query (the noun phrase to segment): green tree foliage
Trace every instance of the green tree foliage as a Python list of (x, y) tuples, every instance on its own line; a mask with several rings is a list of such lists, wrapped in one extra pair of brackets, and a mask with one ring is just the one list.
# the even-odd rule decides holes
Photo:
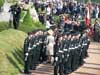
[(5, 0), (0, 0), (0, 9), (1, 7), (2, 6), (3, 6)]

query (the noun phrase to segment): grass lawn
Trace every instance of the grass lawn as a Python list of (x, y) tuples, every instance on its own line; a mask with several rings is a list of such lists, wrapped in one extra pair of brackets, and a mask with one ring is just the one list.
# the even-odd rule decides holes
[(18, 75), (23, 69), (24, 62), (23, 61), (23, 48), (22, 50), (23, 46), (24, 40), (27, 35), (27, 34), (21, 31), (16, 30), (12, 29), (8, 29), (10, 30), (5, 30), (1, 32), (0, 33), (0, 75)]
[(0, 22), (0, 32), (6, 29), (8, 29), (8, 22)]
[(45, 29), (45, 25), (42, 24), (38, 21), (33, 21), (32, 17), (30, 15), (29, 11), (28, 11), (24, 19), (23, 23), (20, 23), (19, 28), (19, 30), (26, 32), (29, 32), (35, 29)]
[(39, 22), (34, 22), (31, 17), (29, 13), (30, 12), (28, 12), (24, 19), (24, 21), (22, 24), (21, 21), (18, 29), (19, 30), (15, 30), (8, 27), (8, 22), (0, 22), (0, 75), (16, 75), (20, 74), (20, 73), (23, 69), (24, 68), (23, 53), (23, 48), (22, 50), (23, 46), (24, 40), (27, 35), (26, 32), (32, 31), (34, 29), (45, 29), (45, 27)]

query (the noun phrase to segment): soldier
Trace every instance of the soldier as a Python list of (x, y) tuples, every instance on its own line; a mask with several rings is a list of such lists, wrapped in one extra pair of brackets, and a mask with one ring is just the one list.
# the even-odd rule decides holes
[(39, 64), (39, 56), (40, 52), (38, 46), (39, 48), (39, 39), (38, 32), (36, 32), (35, 35), (34, 39), (33, 52), (34, 50), (33, 55), (33, 68), (31, 69), (35, 70), (37, 65)]
[(79, 66), (79, 61), (80, 57), (79, 59), (80, 52), (80, 48), (79, 41), (80, 33), (78, 32), (76, 32), (74, 36), (75, 36), (75, 47), (74, 54), (75, 52), (74, 56), (75, 54), (73, 61), (74, 59), (74, 70), (76, 70)]
[(95, 20), (94, 29), (94, 41), (99, 42), (100, 41), (99, 37), (100, 39), (100, 25), (98, 21), (98, 19)]
[(85, 38), (84, 36), (85, 45), (84, 43), (85, 47), (85, 56), (84, 54), (85, 58), (88, 57), (88, 50), (87, 52), (90, 42), (90, 41), (88, 37), (87, 33), (84, 33)]
[(40, 53), (41, 61), (42, 62), (45, 61), (43, 62), (47, 61), (46, 48), (46, 42), (47, 32), (45, 31), (43, 31), (42, 40), (42, 51), (40, 52), (41, 54)]
[(76, 63), (75, 65), (76, 59), (76, 55), (75, 51), (76, 53), (76, 48), (75, 47), (76, 43), (75, 32), (73, 30), (72, 34), (71, 43), (71, 69), (73, 72), (76, 68), (75, 67)]
[(39, 42), (40, 38), (39, 31), (35, 34), (37, 34), (36, 38), (35, 42), (36, 40), (36, 57), (35, 55), (36, 59), (36, 63), (38, 66), (39, 62), (40, 52), (40, 43)]
[(40, 57), (42, 50), (42, 34), (43, 34), (41, 30), (38, 31), (38, 32), (37, 45), (37, 64), (42, 62), (38, 61), (40, 60), (41, 56)]
[[(81, 64), (80, 58), (81, 60), (80, 56), (81, 57), (82, 45), (82, 40), (80, 32), (77, 36), (78, 45), (77, 43), (78, 47), (77, 51), (78, 53), (78, 57), (77, 55), (78, 59), (77, 65), (78, 63), (77, 67), (81, 66), (80, 62)], [(83, 60), (82, 61), (83, 63)]]
[(70, 32), (68, 32), (66, 33), (65, 42), (63, 46), (64, 54), (64, 74), (66, 74), (66, 75), (70, 73), (71, 71), (71, 67), (70, 54), (69, 48), (71, 36)]
[(80, 43), (81, 47), (80, 51), (81, 49), (80, 56), (80, 61), (79, 59), (80, 63), (79, 61), (79, 66), (83, 65), (84, 61), (83, 58), (84, 60), (84, 40), (83, 33), (80, 39)]
[[(30, 69), (32, 70), (36, 69), (36, 62), (35, 64), (36, 60), (35, 56), (36, 52), (36, 43), (35, 42), (36, 38), (35, 40), (36, 37), (34, 32), (31, 42), (32, 43), (31, 48), (31, 55), (30, 59), (31, 59)], [(32, 33), (33, 33), (33, 32), (32, 31)]]
[(31, 37), (29, 33), (29, 36), (25, 39), (24, 46), (24, 58), (25, 64), (24, 69), (24, 73), (30, 73), (30, 70), (29, 72), (30, 68), (30, 53), (31, 47), (30, 49), (31, 42), (30, 44)]
[(56, 52), (56, 55), (54, 59), (55, 59), (54, 66), (54, 75), (59, 75), (57, 74), (62, 75), (64, 75), (64, 71), (63, 60), (64, 58), (62, 46), (62, 36), (60, 36), (59, 39), (58, 46), (59, 44), (58, 52)]
[(80, 63), (79, 64), (80, 66), (83, 65), (84, 61), (84, 58), (86, 58), (87, 50), (86, 45), (87, 47), (86, 36), (87, 38), (86, 33), (83, 33), (80, 39), (81, 50), (80, 57)]

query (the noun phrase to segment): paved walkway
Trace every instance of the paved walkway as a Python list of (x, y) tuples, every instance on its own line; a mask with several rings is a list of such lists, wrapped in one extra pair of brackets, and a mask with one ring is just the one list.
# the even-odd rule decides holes
[[(91, 44), (88, 51), (89, 55), (89, 57), (85, 60), (85, 64), (81, 67), (79, 68), (74, 72), (69, 75), (100, 75), (100, 43), (91, 42)], [(40, 64), (37, 69), (38, 70), (33, 71), (33, 73), (29, 75), (53, 75), (53, 66), (46, 64), (47, 65), (43, 64)]]
[(88, 51), (89, 53), (89, 57), (85, 60), (86, 62), (83, 66), (76, 70), (74, 73), (70, 74), (71, 75), (100, 75), (100, 43), (91, 43), (90, 47)]

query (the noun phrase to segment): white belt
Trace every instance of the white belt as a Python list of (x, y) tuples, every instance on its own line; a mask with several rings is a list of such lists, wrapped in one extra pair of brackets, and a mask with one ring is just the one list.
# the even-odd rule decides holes
[(43, 43), (41, 41), (38, 43)]
[(28, 56), (28, 53), (24, 54), (27, 56)]
[(36, 45), (33, 45), (33, 47), (36, 47)]
[(58, 57), (55, 57), (55, 60), (58, 61)]
[(69, 57), (69, 53), (67, 56)]
[(84, 46), (88, 44), (83, 44)]
[(39, 45), (39, 43), (36, 44)]
[(69, 48), (70, 51), (72, 48)]
[(68, 49), (64, 49), (64, 51), (68, 51)]
[(76, 50), (78, 47), (75, 47)]
[(80, 44), (79, 47), (81, 46)]
[(59, 50), (60, 53), (63, 53), (63, 51)]
[(29, 50), (31, 50), (30, 46), (28, 49)]
[(71, 48), (74, 49), (76, 48)]

